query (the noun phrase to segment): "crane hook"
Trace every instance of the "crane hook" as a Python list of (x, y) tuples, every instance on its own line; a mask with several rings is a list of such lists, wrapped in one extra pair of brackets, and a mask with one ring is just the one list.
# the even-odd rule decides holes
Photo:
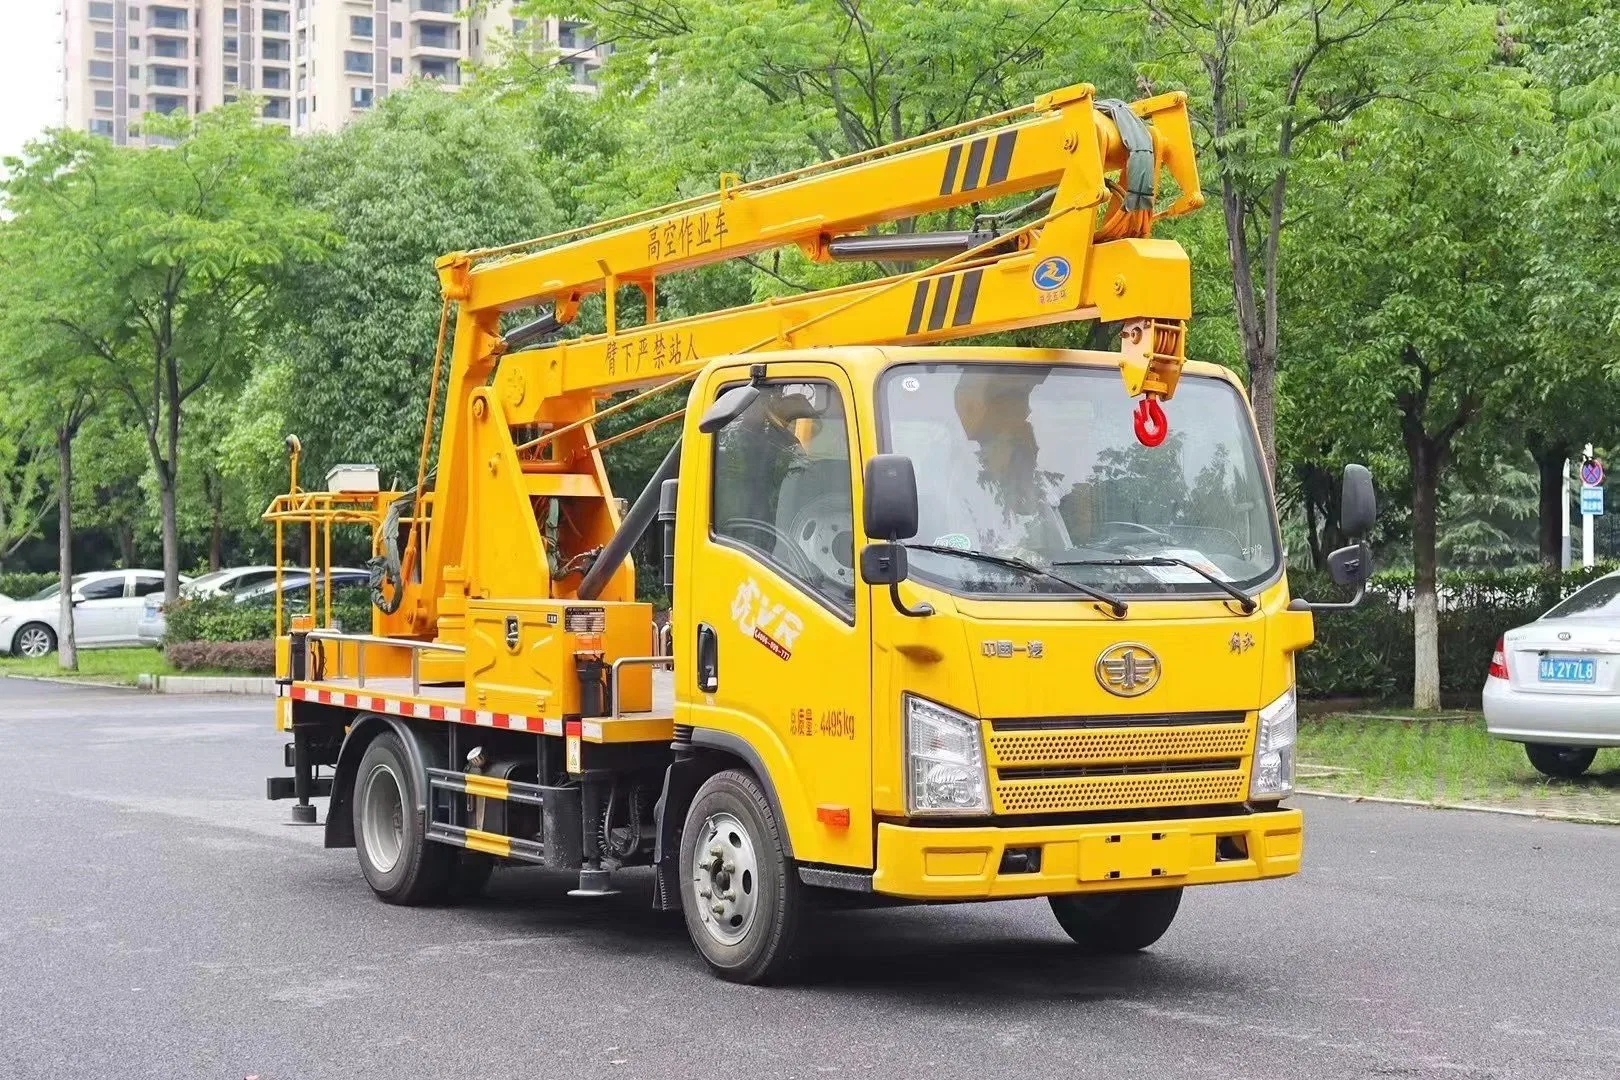
[(1168, 435), (1168, 423), (1163, 410), (1156, 396), (1148, 393), (1138, 404), (1134, 413), (1134, 428), (1136, 436), (1141, 444), (1150, 448), (1159, 446)]

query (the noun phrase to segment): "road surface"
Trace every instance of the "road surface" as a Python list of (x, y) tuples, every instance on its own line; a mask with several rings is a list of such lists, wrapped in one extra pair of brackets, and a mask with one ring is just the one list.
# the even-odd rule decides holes
[(1307, 799), (1306, 871), (1287, 882), (1189, 891), (1176, 925), (1148, 955), (1096, 963), (1076, 956), (1041, 902), (845, 913), (828, 917), (806, 983), (785, 989), (739, 988), (711, 979), (692, 952), (679, 919), (648, 911), (649, 879), (626, 873), (623, 895), (601, 902), (568, 899), (569, 879), (533, 869), (497, 872), (488, 897), (461, 909), (398, 909), (373, 901), (350, 851), (322, 850), (319, 830), (286, 826), (287, 806), (263, 801), (263, 778), (282, 770), (267, 699), (169, 697), (0, 678), (0, 811), (6, 823), (0, 870), (0, 1078), (219, 1078), (661, 1077), (1194, 1078), (1425, 1077), (1616, 1078), (1620, 1062), (1620, 829)]

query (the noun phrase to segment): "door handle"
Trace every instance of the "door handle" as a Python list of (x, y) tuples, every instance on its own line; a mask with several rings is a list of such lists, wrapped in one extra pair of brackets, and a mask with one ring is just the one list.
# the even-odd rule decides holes
[(698, 629), (696, 656), (697, 670), (697, 685), (700, 692), (711, 693), (718, 689), (718, 638), (713, 626), (700, 622)]

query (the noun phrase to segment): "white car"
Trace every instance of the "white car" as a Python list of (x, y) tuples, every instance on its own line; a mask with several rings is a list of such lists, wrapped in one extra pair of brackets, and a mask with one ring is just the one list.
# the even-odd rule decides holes
[(1573, 778), (1587, 771), (1600, 747), (1620, 746), (1620, 575), (1619, 571), (1589, 583), (1531, 623), (1505, 632), (1495, 646), (1483, 692), (1483, 710), (1489, 735), (1523, 743), (1532, 766), (1550, 777)]
[[(141, 644), (137, 631), (145, 598), (153, 594), (162, 595), (163, 573), (152, 570), (117, 570), (80, 574), (71, 579), (75, 645), (85, 649)], [(53, 584), (30, 597), (0, 608), (0, 653), (33, 658), (44, 657), (56, 649), (60, 631), (59, 587)]]
[[(275, 574), (274, 566), (258, 565), (212, 571), (190, 580), (181, 589), (181, 596), (191, 598), (232, 595), (273, 581)], [(162, 609), (163, 596), (161, 590), (146, 597), (136, 632), (142, 643), (156, 645), (161, 643), (166, 629), (166, 620)]]

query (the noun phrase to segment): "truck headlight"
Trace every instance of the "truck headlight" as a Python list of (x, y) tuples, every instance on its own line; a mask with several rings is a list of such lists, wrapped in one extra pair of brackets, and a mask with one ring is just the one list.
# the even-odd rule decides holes
[(1257, 738), (1251, 773), (1250, 799), (1273, 800), (1291, 794), (1294, 788), (1295, 764), (1295, 745), (1297, 737), (1297, 712), (1295, 692), (1291, 686), (1284, 694), (1259, 710)]
[(989, 794), (980, 721), (929, 701), (906, 694), (903, 699), (906, 722), (906, 742), (908, 777), (908, 807), (912, 814), (989, 814)]

